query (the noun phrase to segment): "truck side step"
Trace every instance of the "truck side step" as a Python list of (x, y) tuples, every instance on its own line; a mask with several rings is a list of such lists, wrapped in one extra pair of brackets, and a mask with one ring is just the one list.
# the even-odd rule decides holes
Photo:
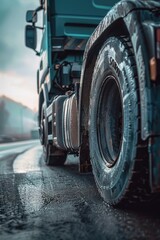
[(51, 133), (49, 136), (48, 134), (48, 140), (49, 144), (52, 144), (53, 142), (53, 137)]

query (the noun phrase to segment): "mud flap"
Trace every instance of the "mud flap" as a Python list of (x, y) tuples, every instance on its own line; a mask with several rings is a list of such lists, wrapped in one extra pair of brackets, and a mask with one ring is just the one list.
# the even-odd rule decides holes
[(88, 141), (88, 134), (81, 135), (83, 136), (83, 142), (80, 147), (79, 156), (80, 162), (79, 169), (80, 173), (88, 173), (92, 172), (92, 168), (90, 160), (89, 150)]
[(151, 137), (149, 141), (149, 148), (150, 166), (150, 181), (151, 189), (153, 193), (160, 192), (160, 136), (156, 137)]

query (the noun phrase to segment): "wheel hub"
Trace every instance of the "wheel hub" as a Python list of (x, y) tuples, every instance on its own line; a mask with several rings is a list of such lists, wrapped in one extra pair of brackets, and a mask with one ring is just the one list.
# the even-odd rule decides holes
[(118, 82), (114, 76), (108, 76), (105, 80), (102, 86), (102, 88), (100, 96), (98, 103), (97, 114), (98, 118), (97, 119), (97, 129), (98, 141), (100, 149), (100, 152), (104, 161), (105, 161), (108, 167), (112, 167), (116, 162), (118, 159), (121, 149), (122, 138), (123, 132), (123, 118), (122, 103), (121, 94)]

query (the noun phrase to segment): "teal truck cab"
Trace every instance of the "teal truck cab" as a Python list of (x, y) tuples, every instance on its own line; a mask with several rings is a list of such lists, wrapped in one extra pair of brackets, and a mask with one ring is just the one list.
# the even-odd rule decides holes
[[(80, 172), (92, 171), (99, 191), (106, 202), (113, 205), (135, 201), (143, 201), (160, 192), (160, 5), (160, 1), (128, 0), (117, 1), (105, 0), (40, 0), (39, 8), (27, 11), (26, 17), (27, 25), (25, 31), (25, 38), (26, 46), (33, 49), (40, 58), (39, 68), (37, 72), (37, 89), (39, 97), (38, 118), (40, 139), (43, 146), (44, 158), (47, 165), (64, 165), (67, 155), (72, 154), (79, 156), (79, 168)], [(43, 21), (40, 25), (38, 19)]]

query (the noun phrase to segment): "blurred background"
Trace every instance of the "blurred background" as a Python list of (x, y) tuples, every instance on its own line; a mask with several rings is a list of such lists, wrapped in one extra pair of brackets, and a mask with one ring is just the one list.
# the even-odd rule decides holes
[(38, 6), (39, 0), (1, 0), (0, 9), (0, 82), (0, 143), (20, 140), (24, 140), (38, 137), (37, 124), (37, 110), (38, 102), (37, 104), (38, 96), (36, 90), (36, 73), (38, 66), (39, 59), (32, 50), (25, 47), (24, 40), (24, 31), (26, 23), (25, 20), (26, 11), (34, 9)]

